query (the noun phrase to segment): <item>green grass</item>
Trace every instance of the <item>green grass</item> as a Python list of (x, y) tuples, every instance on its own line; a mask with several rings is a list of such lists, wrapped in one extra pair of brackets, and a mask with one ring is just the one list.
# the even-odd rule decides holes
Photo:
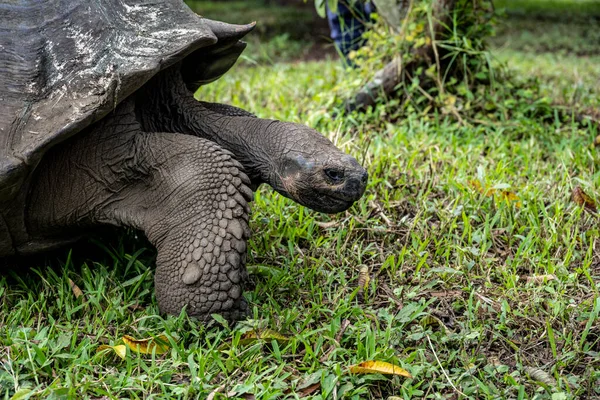
[(494, 4), (497, 9), (505, 9), (508, 13), (532, 17), (549, 17), (553, 19), (563, 19), (566, 17), (583, 16), (587, 17), (592, 16), (600, 16), (600, 3), (596, 0), (495, 0)]
[[(41, 259), (30, 260), (0, 276), (0, 396), (9, 400), (17, 390), (26, 389), (30, 398), (208, 398), (298, 399), (306, 385), (321, 384), (310, 396), (315, 399), (460, 398), (458, 391), (473, 399), (571, 399), (600, 397), (600, 302), (597, 289), (600, 278), (600, 235), (597, 216), (584, 211), (571, 201), (571, 191), (578, 185), (600, 202), (600, 154), (589, 145), (600, 131), (560, 117), (544, 122), (532, 119), (490, 121), (474, 126), (463, 125), (451, 119), (412, 115), (390, 124), (383, 116), (384, 108), (342, 119), (331, 119), (332, 95), (345, 75), (337, 62), (239, 66), (199, 93), (203, 100), (224, 102), (243, 107), (265, 117), (304, 122), (320, 130), (366, 165), (371, 178), (365, 197), (345, 214), (329, 216), (310, 211), (262, 187), (255, 197), (248, 262), (253, 282), (246, 294), (251, 305), (252, 319), (233, 327), (204, 327), (184, 316), (160, 317), (153, 293), (153, 249), (132, 235), (106, 235)], [(572, 108), (599, 107), (597, 59), (521, 53), (508, 48), (498, 55), (523, 77), (538, 76), (543, 94)], [(118, 344), (125, 333), (141, 338), (164, 333), (172, 340), (172, 350), (161, 356), (129, 354), (125, 360), (95, 354), (99, 344)], [(415, 378), (347, 374), (349, 365), (372, 359), (392, 362), (409, 370)], [(240, 336), (249, 327), (267, 327), (293, 337), (288, 343), (275, 342), (240, 344)], [(482, 194), (473, 183), (512, 191), (520, 200), (511, 203)], [(368, 266), (371, 278), (362, 303), (356, 294), (359, 267)], [(85, 300), (75, 298), (67, 280), (71, 279), (83, 290)], [(435, 315), (446, 327), (425, 322), (428, 315)], [(339, 341), (335, 341), (344, 320), (351, 322)], [(542, 283), (531, 278), (550, 274), (555, 279)]]
[(550, 52), (565, 55), (588, 55), (592, 56), (600, 54), (600, 1), (591, 0), (498, 0), (493, 2), (499, 12), (509, 17), (500, 20), (497, 28), (497, 36), (492, 39), (492, 44), (497, 47), (507, 48), (530, 53)]

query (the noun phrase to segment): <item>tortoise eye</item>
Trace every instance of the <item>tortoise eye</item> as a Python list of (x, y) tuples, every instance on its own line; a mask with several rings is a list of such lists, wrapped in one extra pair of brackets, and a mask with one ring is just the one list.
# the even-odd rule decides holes
[(333, 168), (325, 168), (324, 171), (325, 175), (332, 181), (335, 183), (337, 183), (341, 182), (344, 178), (344, 171), (339, 169)]

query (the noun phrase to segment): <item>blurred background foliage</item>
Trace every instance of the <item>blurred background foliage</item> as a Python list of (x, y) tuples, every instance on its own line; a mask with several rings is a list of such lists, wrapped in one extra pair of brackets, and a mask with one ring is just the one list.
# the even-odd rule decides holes
[[(412, 69), (405, 68), (402, 83), (397, 85), (395, 95), (381, 97), (376, 104), (390, 121), (414, 111), (423, 114), (434, 112), (452, 116), (466, 123), (487, 120), (509, 120), (523, 116), (552, 120), (557, 109), (561, 112), (561, 118), (583, 118), (595, 113), (596, 100), (586, 96), (586, 88), (575, 88), (559, 96), (547, 96), (553, 87), (540, 84), (535, 74), (508, 73), (507, 64), (513, 56), (522, 59), (532, 54), (552, 53), (552, 57), (586, 56), (600, 54), (600, 2), (591, 0), (534, 0), (530, 1), (508, 0), (456, 0), (451, 18), (434, 42), (435, 58), (425, 57)], [(326, 20), (320, 17), (317, 10), (324, 8), (325, 0), (287, 0), (207, 1), (189, 0), (188, 5), (205, 17), (236, 23), (259, 21), (255, 33), (249, 39), (249, 47), (242, 57), (241, 64), (256, 65), (337, 58), (336, 50), (330, 39)], [(350, 56), (358, 68), (344, 72), (345, 79), (332, 92), (334, 114), (343, 111), (344, 101), (352, 99), (361, 88), (372, 83), (375, 73), (396, 57), (401, 57), (404, 66), (417, 56), (418, 49), (430, 45), (431, 28), (435, 18), (432, 11), (435, 1), (414, 0), (409, 2), (409, 12), (401, 27), (389, 27), (380, 17), (368, 22), (367, 45)]]

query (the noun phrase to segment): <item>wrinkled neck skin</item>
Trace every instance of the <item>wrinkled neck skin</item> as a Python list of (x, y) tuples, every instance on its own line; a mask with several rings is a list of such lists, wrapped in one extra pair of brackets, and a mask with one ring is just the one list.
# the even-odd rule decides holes
[(280, 121), (256, 118), (252, 114), (234, 107), (197, 101), (182, 81), (179, 71), (173, 68), (153, 79), (139, 97), (137, 111), (145, 131), (157, 131), (178, 132), (202, 137), (217, 143), (234, 154), (236, 159), (241, 163), (252, 182), (252, 189), (255, 190), (262, 183), (271, 183), (276, 181), (272, 175), (278, 168), (272, 155), (282, 151), (281, 142), (278, 138)]
[(187, 134), (204, 138), (216, 143), (226, 150), (230, 151), (241, 164), (252, 183), (251, 187), (254, 191), (262, 183), (267, 183), (279, 193), (303, 205), (321, 212), (334, 213), (344, 211), (360, 198), (365, 191), (368, 175), (366, 171), (355, 159), (336, 148), (331, 141), (313, 129), (301, 124), (258, 118), (248, 112), (228, 105), (198, 102), (185, 84), (177, 67), (172, 67), (160, 73), (139, 91), (136, 101), (136, 115), (144, 130), (150, 132), (170, 132)]

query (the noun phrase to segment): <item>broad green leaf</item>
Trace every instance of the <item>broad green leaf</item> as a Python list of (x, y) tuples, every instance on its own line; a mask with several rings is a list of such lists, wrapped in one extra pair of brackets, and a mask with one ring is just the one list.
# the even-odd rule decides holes
[(326, 0), (315, 0), (315, 8), (317, 13), (321, 18), (325, 18), (326, 14), (325, 3)]
[(18, 390), (17, 390), (14, 395), (9, 399), (12, 400), (21, 400), (29, 398), (30, 393), (31, 395), (32, 389), (28, 388), (22, 388)]

